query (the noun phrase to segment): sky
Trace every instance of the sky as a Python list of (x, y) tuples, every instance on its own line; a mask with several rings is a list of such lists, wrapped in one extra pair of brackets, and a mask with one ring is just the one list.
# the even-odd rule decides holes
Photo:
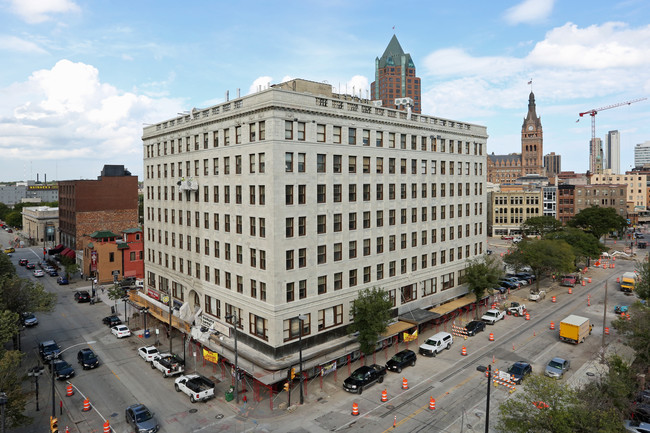
[[(521, 152), (521, 129), (532, 87), (544, 133), (544, 152), (562, 155), (562, 170), (587, 171), (591, 121), (588, 116), (578, 121), (578, 113), (650, 96), (650, 2), (646, 0), (468, 0), (461, 2), (435, 0), (402, 2), (345, 0), (252, 1), (81, 0), (0, 0), (0, 135), (0, 182), (36, 180), (96, 179), (105, 163), (122, 165), (143, 180), (142, 126), (176, 117), (179, 113), (224, 102), (225, 92), (246, 94), (293, 77), (329, 83), (342, 92), (362, 89), (363, 97), (374, 78), (374, 60), (384, 52), (393, 34), (413, 60), (421, 80), (423, 114), (487, 126), (489, 153), (502, 154)], [(619, 130), (621, 138), (621, 172), (634, 166), (634, 145), (650, 140), (650, 99), (598, 112), (596, 116), (596, 136), (604, 139), (609, 130)]]

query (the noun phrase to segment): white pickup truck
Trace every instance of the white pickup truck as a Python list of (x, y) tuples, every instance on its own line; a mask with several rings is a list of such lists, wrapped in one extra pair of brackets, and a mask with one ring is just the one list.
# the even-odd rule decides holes
[(160, 370), (165, 378), (171, 376), (182, 374), (184, 371), (184, 362), (177, 355), (169, 353), (163, 353), (153, 357), (151, 364), (151, 368)]
[(505, 318), (505, 312), (497, 309), (489, 309), (481, 318), (481, 320), (489, 324), (494, 325), (497, 321), (502, 320)]
[(175, 380), (175, 390), (178, 392), (183, 392), (189, 396), (192, 403), (199, 401), (206, 401), (214, 397), (214, 393), (215, 383), (203, 376), (195, 374), (191, 375), (185, 375), (180, 377)]

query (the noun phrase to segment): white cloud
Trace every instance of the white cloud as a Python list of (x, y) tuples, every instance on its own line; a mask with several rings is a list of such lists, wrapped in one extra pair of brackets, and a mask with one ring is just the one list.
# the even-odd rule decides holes
[(514, 25), (522, 23), (534, 23), (545, 20), (551, 13), (554, 6), (555, 0), (524, 0), (524, 1), (508, 9), (504, 15), (505, 20), (510, 24)]
[(479, 75), (484, 76), (499, 77), (521, 71), (524, 66), (522, 59), (511, 57), (500, 56), (484, 57), (473, 57), (461, 49), (455, 48), (448, 48), (435, 51), (424, 58), (423, 64), (426, 69), (426, 73), (439, 76), (472, 76)]
[(250, 86), (248, 90), (248, 94), (257, 93), (260, 89), (260, 87), (263, 91), (269, 84), (269, 83), (273, 84), (272, 77), (268, 76), (261, 76), (256, 79), (253, 82)]
[(52, 14), (57, 14), (73, 12), (80, 12), (79, 6), (70, 0), (11, 0), (11, 7), (12, 11), (23, 19), (26, 23), (35, 24), (50, 20)]
[(35, 71), (26, 82), (17, 83), (0, 90), (4, 97), (0, 101), (0, 148), (7, 157), (28, 161), (64, 160), (71, 157), (96, 160), (113, 160), (141, 154), (142, 144), (140, 140), (143, 123), (172, 117), (183, 108), (181, 101), (164, 98), (156, 99), (130, 92), (121, 92), (113, 86), (99, 81), (99, 70), (90, 65), (61, 60), (52, 69)]
[(355, 75), (350, 79), (346, 82), (345, 86), (341, 90), (342, 92), (347, 91), (348, 94), (354, 95), (359, 97), (364, 98), (368, 97), (367, 92), (370, 88), (369, 82), (367, 77), (359, 75)]
[(42, 48), (38, 45), (30, 41), (14, 36), (0, 36), (0, 50), (8, 51), (12, 51), (24, 53), (46, 54), (48, 52)]

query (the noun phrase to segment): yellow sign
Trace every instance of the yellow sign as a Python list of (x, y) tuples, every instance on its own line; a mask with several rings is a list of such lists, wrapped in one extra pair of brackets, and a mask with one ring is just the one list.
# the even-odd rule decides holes
[(169, 301), (169, 297), (166, 295), (162, 297), (162, 300), (164, 304), (167, 304)]
[(204, 348), (203, 351), (203, 358), (207, 361), (214, 363), (218, 363), (218, 354), (215, 352), (210, 351)]
[(409, 334), (406, 332), (403, 333), (403, 340), (406, 342), (408, 342), (416, 340), (418, 335), (418, 331), (416, 330), (413, 334)]

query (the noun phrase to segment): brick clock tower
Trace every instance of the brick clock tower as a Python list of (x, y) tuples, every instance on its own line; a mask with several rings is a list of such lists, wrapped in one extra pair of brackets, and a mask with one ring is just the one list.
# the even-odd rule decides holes
[(524, 120), (522, 128), (521, 146), (522, 164), (522, 175), (535, 174), (544, 175), (543, 158), (543, 132), (540, 118), (536, 114), (535, 94), (531, 91), (529, 96), (528, 111), (527, 115)]

